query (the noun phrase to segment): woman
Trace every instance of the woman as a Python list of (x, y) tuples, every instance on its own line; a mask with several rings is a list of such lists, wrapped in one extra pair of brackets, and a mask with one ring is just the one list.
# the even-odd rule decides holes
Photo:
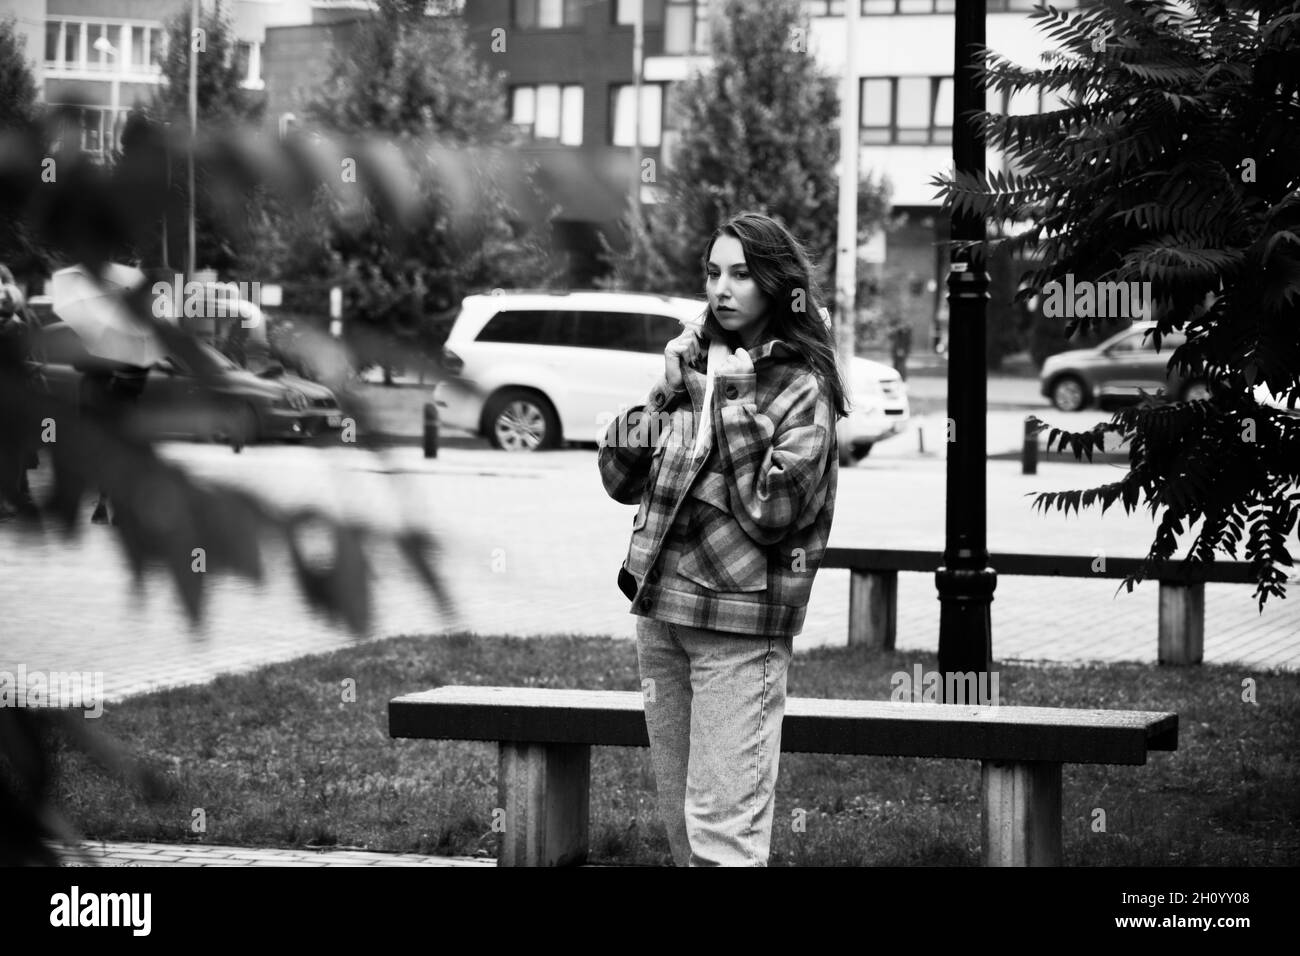
[(808, 255), (786, 229), (765, 215), (738, 214), (718, 228), (703, 253), (708, 304), (702, 328), (689, 328), (665, 349), (665, 375), (642, 406), (633, 407), (609, 426), (598, 457), (606, 491), (618, 502), (638, 505), (629, 550), (618, 580), (638, 617), (638, 660), (661, 811), (676, 865), (766, 865), (769, 853), (788, 665), (830, 529), (837, 482), (836, 418), (847, 414), (845, 390), (837, 370), (833, 337), (816, 294)]

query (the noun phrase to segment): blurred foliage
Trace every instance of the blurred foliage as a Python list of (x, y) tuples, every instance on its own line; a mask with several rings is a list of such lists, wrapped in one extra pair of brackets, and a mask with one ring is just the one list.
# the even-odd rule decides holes
[[(347, 336), (361, 364), (410, 364), (411, 345), (429, 347), (430, 321), (458, 306), (464, 295), (494, 287), (547, 286), (562, 272), (562, 264), (551, 259), (550, 209), (511, 148), (517, 134), (506, 120), (502, 82), (479, 62), (460, 18), (412, 15), (408, 4), (388, 3), (358, 25), (345, 45), (335, 49), (330, 75), (304, 110), (309, 126), (349, 139), (350, 151), (339, 157), (338, 174), (347, 186), (347, 163), (363, 152), (375, 163), (402, 165), (411, 172), (402, 195), (387, 205), (336, 196), (331, 218), (346, 218), (348, 227), (321, 232), (318, 219), (285, 217), (273, 206), (265, 207), (263, 241), (255, 249), (258, 266), (276, 276), (317, 276), (344, 289)], [(400, 337), (401, 356), (380, 354), (385, 340), (369, 334), (376, 327)], [(314, 208), (329, 200), (316, 196)]]
[[(0, 18), (0, 137), (6, 144), (24, 131), (33, 129), (41, 114), (36, 80), (25, 54), (25, 46), (17, 32), (15, 17)], [(15, 198), (0, 193), (0, 263), (7, 265), (18, 278), (44, 271), (44, 259), (20, 222), (4, 214)]]
[[(661, 201), (646, 207), (642, 216), (631, 210), (625, 219), (628, 247), (618, 252), (606, 244), (605, 256), (615, 271), (604, 287), (664, 293), (697, 294), (703, 282), (701, 259), (706, 243), (722, 220), (742, 211), (759, 211), (779, 220), (806, 245), (818, 268), (818, 284), (830, 289), (835, 257), (838, 185), (834, 169), (839, 151), (837, 79), (823, 73), (807, 50), (808, 19), (798, 0), (727, 0), (712, 29), (711, 68), (680, 84), (680, 139), (668, 163), (661, 163), (658, 178), (663, 190)], [(881, 225), (887, 205), (888, 185), (867, 175), (859, 192), (859, 233), (865, 237)]]
[[(197, 138), (139, 111), (132, 114), (117, 161), (100, 165), (54, 125), (6, 126), (0, 133), (0, 219), (5, 242), (26, 235), (52, 266), (77, 262), (96, 272), (108, 261), (136, 258), (150, 279), (170, 265), (159, 238), (165, 221), (172, 250), (185, 213), (177, 178), (192, 148), (211, 212), (213, 233), (228, 242), (261, 234), (266, 267), (354, 277), (349, 322), (369, 337), (368, 347), (388, 357), (410, 351), (402, 337), (408, 310), (446, 303), (461, 285), (494, 283), (511, 274), (537, 275), (544, 260), (536, 237), (545, 235), (547, 211), (504, 143), (472, 144), (435, 121), (409, 135), (381, 138), (358, 126), (273, 138), (214, 120), (200, 125)], [(454, 610), (435, 569), (436, 543), (417, 527), (381, 532), (306, 511), (278, 510), (244, 493), (196, 482), (118, 418), (83, 414), (43, 388), (22, 335), (6, 336), (0, 348), (0, 496), (15, 515), (0, 528), (18, 546), (55, 531), (75, 537), (88, 510), (87, 492), (102, 487), (115, 505), (116, 534), (139, 581), (151, 567), (164, 566), (193, 621), (201, 617), (208, 575), (191, 573), (195, 541), (206, 550), (207, 572), (261, 579), (267, 546), (287, 548), (298, 587), (311, 607), (363, 636), (373, 619), (366, 543), (380, 537), (391, 537), (442, 609)], [(62, 716), (4, 707), (0, 711), (0, 864), (54, 861), (45, 839), (70, 835), (54, 803), (46, 736)], [(336, 391), (364, 446), (373, 442), (365, 407), (350, 388), (354, 358), (322, 329), (305, 322), (276, 344)], [(188, 334), (153, 317), (148, 282), (125, 300), (133, 315), (197, 374), (220, 415), (209, 359)], [(61, 731), (125, 778), (158, 789), (121, 750), (78, 723)], [(58, 422), (58, 439), (40, 457), (53, 473), (27, 502), (21, 477), (46, 419)], [(425, 70), (430, 51), (417, 43), (403, 53), (403, 61)], [(249, 278), (267, 281), (275, 277), (259, 268)]]
[[(1151, 282), (1159, 337), (1179, 329), (1188, 339), (1171, 353), (1171, 367), (1210, 386), (1211, 399), (1191, 402), (1146, 401), (1087, 432), (1059, 434), (1059, 448), (1090, 455), (1110, 431), (1130, 440), (1130, 470), (1121, 480), (1096, 488), (1038, 495), (1037, 506), (1063, 508), (1122, 503), (1129, 512), (1142, 500), (1160, 520), (1147, 560), (1126, 585), (1152, 575), (1175, 552), (1180, 535), (1201, 523), (1187, 555), (1191, 561), (1213, 561), (1216, 551), (1235, 557), (1240, 545), (1254, 568), (1260, 609), (1269, 596), (1285, 597), (1286, 568), (1294, 563), (1287, 546), (1300, 515), (1300, 419), (1256, 402), (1253, 387), (1261, 384), (1293, 406), (1300, 400), (1300, 132), (1300, 2), (1128, 2), (1102, 0), (1072, 13), (1039, 6), (1030, 17), (1060, 50), (1042, 68), (1026, 69), (989, 50), (985, 54), (985, 79), (995, 90), (1049, 90), (1064, 100), (1061, 108), (1036, 115), (977, 114), (991, 146), (1006, 153), (1018, 171), (976, 179), (968, 174), (935, 177), (948, 207), (995, 221), (1029, 221), (1028, 229), (986, 245), (1035, 255), (1021, 295), (1041, 294), (1044, 285), (1072, 273), (1076, 282)], [(1116, 316), (1071, 318), (1065, 331), (1115, 329)]]
[(16, 19), (12, 15), (0, 18), (0, 129), (27, 126), (36, 119), (38, 113), (37, 84), (25, 54), (25, 47), (16, 30)]
[(156, 117), (188, 127), (191, 49), (198, 54), (195, 60), (198, 122), (202, 124), (214, 123), (222, 125), (261, 120), (266, 102), (259, 92), (243, 89), (241, 71), (248, 67), (236, 57), (236, 37), (229, 7), (200, 10), (197, 34), (193, 28), (190, 9), (186, 4), (167, 24), (166, 54), (161, 64), (162, 82), (149, 111)]

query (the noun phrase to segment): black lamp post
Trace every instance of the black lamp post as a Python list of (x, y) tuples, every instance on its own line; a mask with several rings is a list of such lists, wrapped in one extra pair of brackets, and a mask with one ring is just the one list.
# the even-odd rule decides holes
[[(950, 672), (988, 674), (992, 662), (990, 606), (997, 576), (989, 565), (986, 538), (986, 409), (985, 328), (989, 281), (983, 253), (953, 249), (948, 279), (949, 315), (948, 415), (953, 419), (946, 463), (946, 541), (942, 564), (935, 576), (941, 607), (938, 666), (944, 677), (944, 701), (950, 704), (953, 690), (970, 686), (968, 682), (948, 679)], [(971, 125), (969, 113), (985, 108), (985, 85), (976, 77), (977, 50), (985, 44), (985, 0), (965, 0), (955, 5), (953, 160), (955, 171), (983, 178), (985, 171), (985, 143), (983, 129)], [(986, 235), (982, 216), (954, 211), (951, 221), (952, 241), (982, 241)], [(974, 687), (990, 686), (977, 678)]]

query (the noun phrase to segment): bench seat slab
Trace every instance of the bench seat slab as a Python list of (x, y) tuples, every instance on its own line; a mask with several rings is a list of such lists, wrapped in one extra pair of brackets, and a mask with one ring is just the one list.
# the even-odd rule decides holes
[[(1048, 762), (1142, 765), (1151, 750), (1177, 750), (1178, 717), (1172, 713), (1001, 706), (994, 707), (870, 700), (788, 698), (782, 733), (782, 752)], [(389, 734), (396, 738), (454, 739), (543, 744), (576, 744), (648, 747), (642, 695), (638, 692), (451, 686), (395, 698), (389, 705)]]

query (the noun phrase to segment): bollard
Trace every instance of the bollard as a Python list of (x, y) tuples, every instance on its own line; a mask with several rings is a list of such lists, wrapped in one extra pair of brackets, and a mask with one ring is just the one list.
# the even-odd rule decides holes
[(918, 451), (921, 455), (925, 453), (924, 440), (924, 430), (922, 426), (918, 426), (917, 430), (918, 440)]
[(423, 456), (427, 458), (437, 458), (438, 434), (438, 415), (435, 403), (424, 403), (423, 442)]
[(1039, 450), (1037, 434), (1032, 424), (1032, 416), (1027, 416), (1024, 425), (1024, 433), (1022, 449), (1022, 475), (1033, 475), (1037, 473), (1038, 455)]

